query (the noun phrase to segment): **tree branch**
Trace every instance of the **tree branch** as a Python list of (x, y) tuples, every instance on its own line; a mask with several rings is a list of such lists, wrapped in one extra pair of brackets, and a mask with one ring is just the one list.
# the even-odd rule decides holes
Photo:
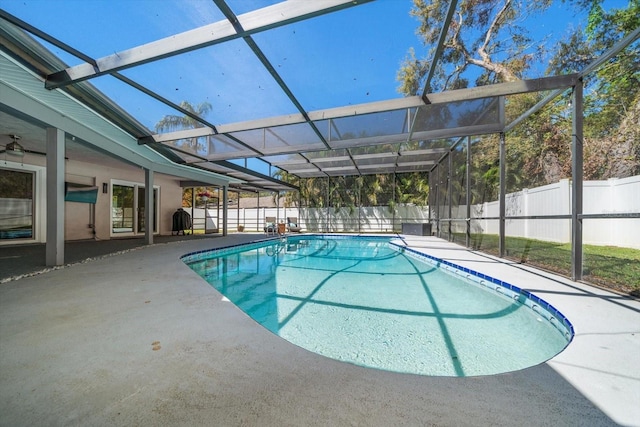
[(458, 21), (453, 34), (451, 38), (449, 46), (454, 50), (459, 52), (463, 55), (465, 59), (465, 63), (461, 65), (457, 66), (453, 73), (447, 78), (445, 82), (444, 87), (446, 89), (448, 85), (450, 80), (455, 76), (459, 76), (466, 68), (472, 58), (470, 53), (460, 38), (460, 31), (462, 27), (463, 21), (463, 17), (461, 13), (458, 13)]
[(488, 45), (492, 36), (497, 29), (499, 23), (502, 19), (507, 10), (511, 4), (511, 0), (506, 0), (506, 1), (502, 8), (494, 18), (485, 35), (484, 43), (478, 48), (478, 52), (482, 58), (486, 60), (487, 62), (491, 62), (490, 58), (486, 51)]
[(478, 60), (474, 58), (469, 58), (469, 62), (494, 72), (503, 78), (503, 80), (509, 82), (518, 80), (517, 76), (509, 69), (503, 65), (492, 61), (490, 56), (487, 51), (487, 47), (492, 37), (499, 27), (507, 11), (511, 5), (511, 0), (506, 0), (504, 5), (494, 18), (485, 35), (484, 42), (477, 50), (482, 60)]

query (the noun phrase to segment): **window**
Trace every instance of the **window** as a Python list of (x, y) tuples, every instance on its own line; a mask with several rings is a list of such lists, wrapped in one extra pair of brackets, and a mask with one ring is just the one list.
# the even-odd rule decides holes
[(7, 169), (0, 169), (0, 240), (21, 239), (34, 239), (34, 172), (19, 171)]

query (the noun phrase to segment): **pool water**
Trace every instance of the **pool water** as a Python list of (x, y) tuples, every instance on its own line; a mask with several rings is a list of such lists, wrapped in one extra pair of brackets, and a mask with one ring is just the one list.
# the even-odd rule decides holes
[(560, 352), (569, 343), (570, 335), (545, 315), (531, 309), (522, 296), (510, 297), (491, 290), (408, 254), (381, 238), (349, 238), (301, 237), (252, 245), (249, 249), (238, 247), (185, 259), (189, 266), (237, 306), (267, 329), (300, 347), (331, 358), (368, 367), (399, 372), (439, 376), (469, 376), (493, 374), (517, 370), (544, 362)]

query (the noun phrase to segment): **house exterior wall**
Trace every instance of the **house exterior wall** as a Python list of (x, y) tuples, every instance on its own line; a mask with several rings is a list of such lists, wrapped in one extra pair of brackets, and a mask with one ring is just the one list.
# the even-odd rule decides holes
[[(65, 160), (65, 181), (77, 184), (94, 185), (98, 187), (98, 193), (96, 203), (65, 202), (65, 240), (69, 241), (76, 240), (91, 239), (95, 237), (103, 240), (123, 236), (111, 234), (111, 197), (113, 180), (124, 181), (144, 186), (144, 170), (123, 162), (117, 167), (96, 164), (71, 160)], [(6, 161), (1, 166), (17, 170), (31, 171), (35, 173), (34, 215), (35, 227), (34, 242), (46, 242), (46, 157), (42, 155), (27, 154), (21, 163)], [(156, 173), (154, 177), (154, 187), (159, 189), (158, 233), (164, 235), (171, 234), (172, 216), (176, 209), (181, 206), (182, 192), (179, 178)], [(0, 242), (0, 244), (24, 244), (24, 239), (8, 239)], [(103, 183), (107, 184), (107, 193), (103, 193)]]
[[(111, 208), (112, 180), (125, 181), (139, 185), (144, 186), (144, 170), (124, 163), (121, 168), (107, 167), (98, 167), (94, 164), (68, 161), (65, 179), (70, 182), (87, 183), (98, 186), (98, 195), (95, 207), (95, 224), (96, 238), (107, 239), (114, 237), (111, 232)], [(154, 177), (154, 187), (159, 187), (158, 233), (163, 235), (171, 234), (171, 225), (172, 216), (176, 209), (181, 206), (182, 190), (179, 184), (179, 179), (156, 173)], [(92, 229), (88, 227), (91, 222), (90, 217), (91, 204), (82, 203), (66, 202), (65, 207), (65, 240), (72, 240), (93, 238)], [(103, 183), (108, 183), (108, 193), (103, 193), (102, 188)]]

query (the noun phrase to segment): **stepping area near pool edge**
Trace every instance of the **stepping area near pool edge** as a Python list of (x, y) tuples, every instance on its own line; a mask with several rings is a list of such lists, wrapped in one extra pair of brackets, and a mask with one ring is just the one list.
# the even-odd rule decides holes
[(523, 288), (544, 299), (566, 315), (575, 328), (575, 339), (562, 353), (542, 365), (507, 374), (466, 378), (432, 377), (389, 373), (339, 362), (305, 351), (268, 332), (227, 301), (179, 259), (186, 253), (261, 239), (265, 236), (245, 234), (205, 240), (156, 245), (1, 284), (0, 294), (0, 425), (171, 423), (290, 425), (360, 424), (379, 425), (428, 423), (442, 425), (480, 425), (611, 424), (640, 425), (640, 367), (636, 360), (640, 350), (640, 301), (572, 281), (535, 269), (487, 256), (433, 237), (401, 236), (407, 246)]

